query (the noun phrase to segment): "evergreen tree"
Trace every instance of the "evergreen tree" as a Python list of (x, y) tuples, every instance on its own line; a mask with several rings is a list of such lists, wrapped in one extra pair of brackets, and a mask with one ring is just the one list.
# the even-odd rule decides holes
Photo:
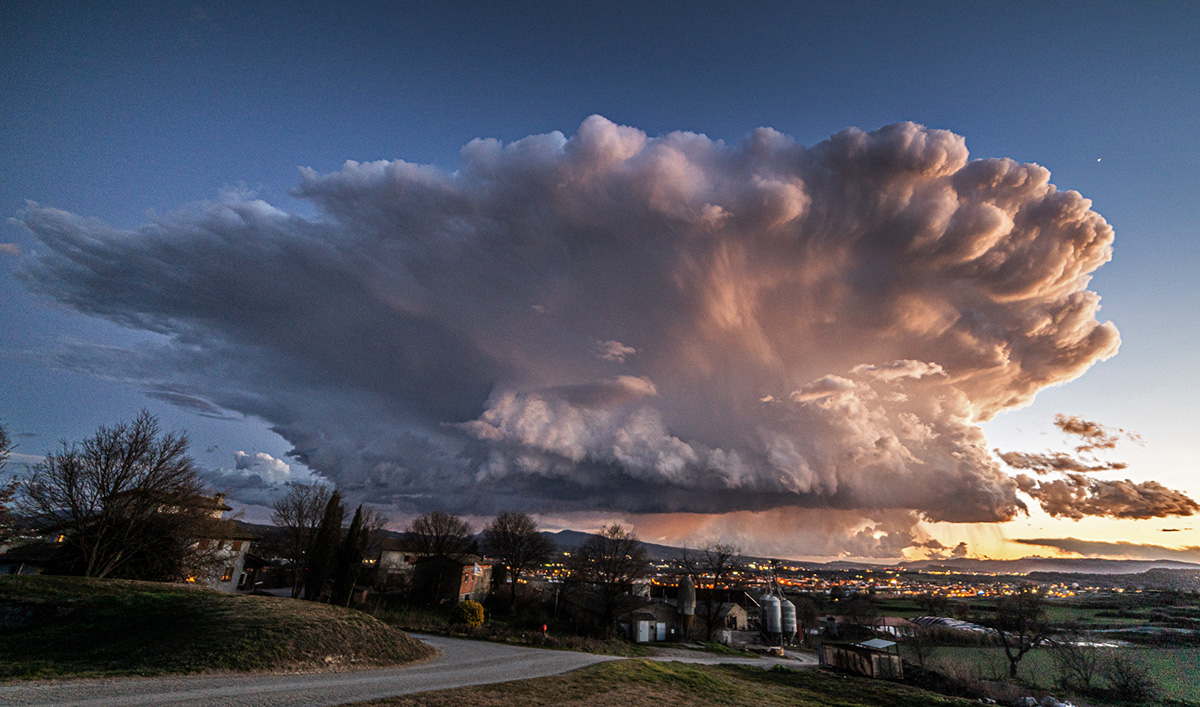
[(351, 524), (338, 553), (333, 579), (331, 603), (348, 606), (356, 583), (362, 569), (367, 537), (363, 523), (363, 510), (361, 504), (357, 508)]
[(305, 582), (305, 597), (315, 602), (320, 600), (333, 573), (341, 535), (341, 525), (344, 518), (344, 508), (341, 502), (340, 492), (335, 490), (331, 495), (314, 539), (312, 552), (308, 560)]

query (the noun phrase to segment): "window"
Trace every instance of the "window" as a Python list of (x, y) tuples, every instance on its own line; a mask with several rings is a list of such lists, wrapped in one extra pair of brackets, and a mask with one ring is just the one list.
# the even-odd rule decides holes
[(226, 566), (221, 580), (223, 582), (227, 581), (231, 581), (233, 577), (234, 567), (232, 566)]
[(242, 540), (232, 542), (232, 548), (231, 548), (233, 552), (240, 552), (242, 547)]

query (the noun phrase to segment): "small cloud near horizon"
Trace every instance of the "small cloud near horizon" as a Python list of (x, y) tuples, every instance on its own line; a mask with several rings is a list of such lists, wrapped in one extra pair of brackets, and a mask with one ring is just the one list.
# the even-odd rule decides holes
[(1053, 548), (1063, 553), (1081, 557), (1146, 560), (1170, 560), (1196, 563), (1200, 563), (1200, 546), (1172, 547), (1123, 541), (1091, 541), (1068, 537), (1066, 538), (1027, 538), (1013, 539), (1012, 542), (1024, 545)]

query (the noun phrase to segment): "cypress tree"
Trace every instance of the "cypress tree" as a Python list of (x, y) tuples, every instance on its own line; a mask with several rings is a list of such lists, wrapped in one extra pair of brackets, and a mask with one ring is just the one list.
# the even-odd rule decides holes
[(341, 525), (344, 518), (344, 508), (341, 502), (340, 492), (335, 490), (331, 495), (313, 541), (312, 551), (308, 561), (308, 568), (306, 573), (305, 594), (306, 598), (313, 601), (320, 601), (333, 572), (341, 534)]
[(351, 524), (338, 553), (333, 579), (331, 603), (348, 606), (357, 580), (361, 572), (366, 546), (366, 534), (363, 529), (362, 516), (362, 508), (361, 503), (357, 508)]

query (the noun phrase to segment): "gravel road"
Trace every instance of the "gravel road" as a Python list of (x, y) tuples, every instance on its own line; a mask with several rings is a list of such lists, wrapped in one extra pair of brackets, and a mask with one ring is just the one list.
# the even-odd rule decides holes
[[(335, 673), (276, 675), (231, 674), (157, 678), (123, 678), (25, 683), (0, 686), (0, 704), (18, 706), (71, 705), (105, 707), (133, 705), (190, 705), (200, 707), (242, 707), (268, 705), (283, 707), (318, 707), (440, 689), (501, 682), (553, 675), (616, 658), (579, 652), (546, 650), (433, 636), (416, 635), (421, 640), (441, 650), (441, 656), (431, 661), (406, 667)], [(751, 663), (768, 667), (777, 662), (797, 668), (805, 665), (797, 661), (730, 658), (683, 650), (670, 650), (653, 659), (701, 663)]]

